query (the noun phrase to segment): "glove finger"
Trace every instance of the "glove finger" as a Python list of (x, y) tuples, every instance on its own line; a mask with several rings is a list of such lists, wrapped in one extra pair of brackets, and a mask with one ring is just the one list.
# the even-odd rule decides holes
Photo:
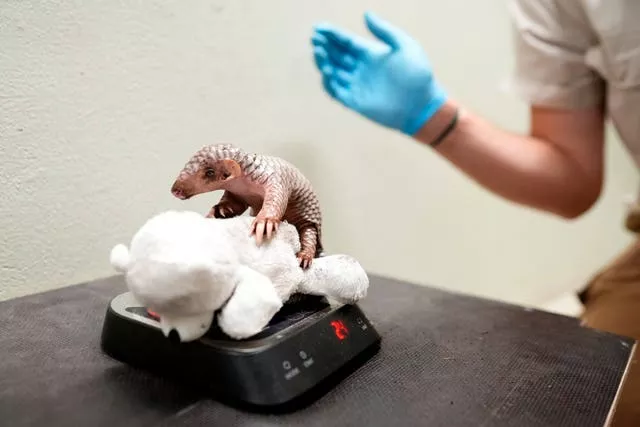
[(400, 30), (378, 16), (372, 12), (367, 12), (365, 15), (365, 22), (367, 27), (371, 32), (374, 35), (379, 39), (394, 49), (400, 47), (401, 41), (402, 43), (403, 34)]
[(339, 67), (344, 69), (348, 71), (352, 71), (355, 67), (357, 62), (355, 58), (351, 55), (340, 50), (336, 47), (330, 44), (327, 49), (328, 54), (332, 62)]
[(329, 43), (329, 41), (325, 35), (318, 33), (314, 33), (311, 38), (311, 41), (314, 46), (322, 47), (326, 48), (326, 47)]
[(351, 98), (350, 93), (348, 89), (338, 84), (338, 82), (327, 75), (323, 75), (323, 85), (327, 93), (333, 98), (337, 100), (347, 107), (351, 107)]
[(352, 74), (348, 71), (334, 66), (330, 63), (326, 62), (319, 68), (323, 75), (330, 79), (335, 81), (338, 85), (344, 88), (349, 88), (352, 80)]
[(319, 67), (329, 62), (333, 67), (341, 68), (347, 71), (351, 71), (355, 69), (357, 62), (355, 58), (348, 54), (343, 53), (330, 46), (322, 47), (324, 46), (314, 46), (314, 59)]
[(317, 67), (323, 75), (336, 80), (342, 87), (349, 87), (352, 80), (352, 73), (348, 70), (340, 68), (339, 64), (332, 63), (325, 51), (320, 48), (314, 48), (314, 60)]
[(326, 36), (319, 33), (315, 33), (312, 38), (312, 42), (315, 47), (324, 49), (329, 56), (332, 62), (347, 70), (353, 70), (357, 63), (357, 53), (340, 41), (330, 36)]
[(337, 99), (337, 96), (336, 92), (331, 84), (331, 77), (323, 74), (322, 79), (322, 83), (325, 90), (332, 98)]
[(352, 75), (346, 71), (338, 68), (333, 70), (333, 80), (340, 86), (344, 88), (349, 88), (351, 84), (352, 79)]
[(315, 34), (323, 36), (328, 43), (334, 44), (342, 50), (342, 51), (347, 52), (354, 56), (359, 56), (366, 53), (369, 50), (370, 46), (369, 42), (355, 34), (352, 34), (337, 28), (329, 24), (320, 24), (315, 26)]
[(314, 47), (314, 61), (318, 69), (321, 70), (327, 65), (331, 66), (331, 62), (329, 56), (327, 52), (324, 48), (320, 47)]
[(331, 80), (330, 85), (333, 86), (334, 90), (336, 94), (336, 99), (340, 102), (345, 106), (351, 108), (351, 92), (347, 89), (339, 85), (335, 80)]
[(323, 76), (325, 76), (331, 79), (334, 73), (334, 69), (331, 64), (327, 63), (326, 63), (320, 68), (320, 72), (321, 72)]
[(319, 47), (323, 48), (328, 52), (329, 52), (333, 55), (348, 55), (352, 56), (353, 52), (350, 48), (342, 43), (338, 40), (334, 39), (330, 36), (325, 35), (320, 33), (314, 33), (312, 37), (312, 43), (315, 47)]

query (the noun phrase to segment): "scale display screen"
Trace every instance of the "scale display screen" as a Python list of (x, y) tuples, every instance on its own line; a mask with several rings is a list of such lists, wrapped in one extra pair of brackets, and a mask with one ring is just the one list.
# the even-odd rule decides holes
[(331, 321), (330, 324), (333, 329), (334, 335), (340, 340), (344, 340), (348, 337), (349, 333), (349, 330), (345, 324), (342, 320), (337, 319)]

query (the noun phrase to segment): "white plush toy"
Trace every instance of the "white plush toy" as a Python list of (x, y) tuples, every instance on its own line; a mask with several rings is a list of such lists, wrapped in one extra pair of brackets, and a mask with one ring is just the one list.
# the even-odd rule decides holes
[(129, 290), (139, 302), (159, 315), (163, 333), (168, 336), (171, 330), (175, 330), (182, 342), (195, 340), (204, 335), (212, 324), (216, 310), (221, 309), (217, 321), (223, 332), (235, 339), (247, 338), (261, 331), (292, 294), (299, 293), (323, 296), (342, 303), (353, 303), (366, 296), (369, 282), (366, 272), (354, 258), (346, 255), (329, 255), (314, 259), (310, 267), (304, 271), (299, 265), (296, 254), (300, 246), (298, 234), (294, 226), (284, 222), (270, 240), (258, 245), (250, 233), (251, 216), (242, 216), (226, 219), (206, 218), (196, 212), (184, 211), (166, 211), (148, 220), (134, 235), (129, 250), (124, 244), (118, 244), (111, 250), (110, 263), (118, 272), (123, 273)]

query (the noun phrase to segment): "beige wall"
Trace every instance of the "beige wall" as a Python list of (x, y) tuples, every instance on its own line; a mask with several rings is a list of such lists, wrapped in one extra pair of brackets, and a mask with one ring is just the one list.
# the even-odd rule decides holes
[[(312, 62), (309, 40), (312, 24), (326, 18), (365, 34), (361, 13), (369, 7), (408, 30), (424, 43), (445, 86), (473, 110), (511, 130), (527, 129), (526, 106), (500, 89), (511, 69), (512, 55), (508, 16), (505, 2), (332, 1), (255, 1), (125, 2), (69, 2), (49, 1), (5, 1), (0, 8), (0, 179), (4, 196), (0, 204), (0, 299), (5, 299), (110, 275), (109, 252), (114, 243), (127, 242), (138, 227), (156, 211), (179, 208), (206, 212), (220, 194), (179, 202), (169, 194), (170, 183), (189, 155), (203, 144), (229, 140), (248, 149), (284, 156), (298, 165), (314, 183), (324, 206), (326, 249), (354, 254), (370, 271), (500, 299), (536, 305), (580, 285), (600, 265), (622, 247), (629, 238), (621, 229), (624, 194), (635, 191), (636, 175), (617, 140), (612, 139), (607, 152), (607, 181), (604, 195), (597, 207), (581, 220), (569, 223), (507, 203), (485, 192), (424, 147), (366, 121), (326, 99)], [(467, 9), (464, 15), (453, 12), (458, 6)]]

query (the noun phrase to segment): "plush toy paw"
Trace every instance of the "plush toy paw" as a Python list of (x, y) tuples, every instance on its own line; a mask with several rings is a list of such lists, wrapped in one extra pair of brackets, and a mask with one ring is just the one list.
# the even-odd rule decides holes
[(351, 304), (355, 303), (366, 296), (368, 290), (369, 282), (368, 276), (363, 268), (356, 259), (347, 255), (335, 254), (321, 257), (314, 259), (313, 265), (305, 273), (304, 279), (300, 285), (299, 290), (304, 293), (319, 295), (324, 295), (345, 304)]
[(218, 318), (218, 324), (223, 332), (234, 339), (242, 339), (250, 337), (260, 332), (283, 305), (282, 301), (275, 291), (272, 281), (266, 276), (248, 267), (240, 266), (237, 272), (237, 285), (234, 293), (222, 310)]
[(341, 265), (341, 274), (337, 276), (332, 284), (335, 297), (344, 303), (349, 304), (353, 304), (367, 296), (369, 284), (369, 278), (362, 266), (352, 257), (345, 255), (332, 255), (331, 258), (336, 265)]
[(220, 328), (225, 334), (231, 338), (238, 340), (249, 338), (261, 332), (275, 314), (277, 313), (281, 306), (280, 302), (277, 304), (273, 303), (268, 306), (262, 307), (263, 310), (258, 317), (255, 312), (249, 316), (245, 313), (241, 313), (237, 311), (221, 313), (218, 318), (218, 324)]

